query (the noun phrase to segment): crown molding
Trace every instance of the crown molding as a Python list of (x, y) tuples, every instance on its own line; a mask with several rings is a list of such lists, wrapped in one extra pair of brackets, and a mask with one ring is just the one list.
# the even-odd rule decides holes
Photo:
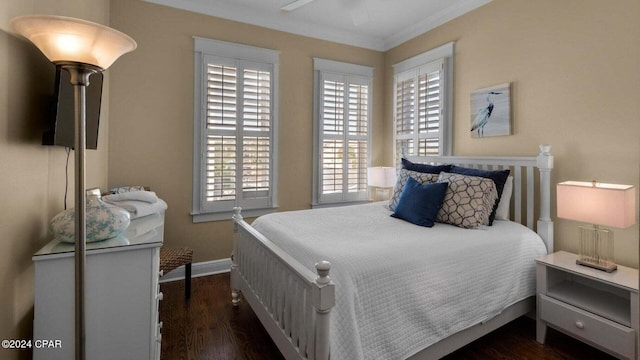
[(479, 7), (487, 4), (493, 0), (468, 0), (463, 3), (458, 3), (429, 16), (419, 23), (413, 24), (407, 27), (403, 30), (394, 34), (383, 40), (383, 51), (389, 50), (401, 44), (440, 26)]
[(329, 26), (300, 21), (295, 18), (284, 16), (278, 8), (271, 12), (257, 12), (247, 11), (246, 7), (240, 6), (227, 2), (216, 2), (214, 7), (211, 1), (177, 0), (143, 0), (147, 2), (240, 22), (303, 36), (379, 51), (386, 51), (470, 11), (488, 3), (493, 0), (465, 0), (427, 17), (421, 22), (410, 25), (404, 29), (386, 38), (366, 35)]

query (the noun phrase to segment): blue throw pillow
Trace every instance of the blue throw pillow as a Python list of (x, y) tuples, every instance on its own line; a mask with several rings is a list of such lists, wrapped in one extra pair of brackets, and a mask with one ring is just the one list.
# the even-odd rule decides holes
[(426, 164), (414, 163), (404, 158), (401, 159), (402, 164), (402, 168), (405, 169), (422, 173), (438, 174), (441, 172), (450, 172), (452, 165), (448, 164), (442, 165), (432, 165)]
[(494, 204), (492, 211), (489, 218), (489, 226), (492, 225), (495, 218), (496, 212), (505, 184), (510, 173), (510, 170), (487, 170), (467, 168), (454, 165), (451, 168), (450, 173), (454, 173), (464, 175), (474, 176), (486, 178), (493, 180), (496, 186), (498, 198)]
[(390, 216), (408, 221), (414, 224), (426, 227), (433, 227), (437, 215), (441, 207), (448, 187), (448, 183), (436, 183), (420, 184), (414, 178), (409, 177), (398, 203), (395, 208), (395, 212)]

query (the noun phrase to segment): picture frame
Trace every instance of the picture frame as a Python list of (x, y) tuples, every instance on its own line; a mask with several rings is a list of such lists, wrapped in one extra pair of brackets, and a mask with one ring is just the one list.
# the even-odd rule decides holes
[(470, 130), (472, 138), (482, 138), (486, 137), (511, 135), (511, 82), (485, 88), (473, 91), (470, 96), (471, 103)]

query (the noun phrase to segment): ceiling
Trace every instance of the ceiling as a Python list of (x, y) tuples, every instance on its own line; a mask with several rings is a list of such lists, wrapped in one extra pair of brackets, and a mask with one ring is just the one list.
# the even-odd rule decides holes
[(485, 4), (493, 0), (315, 0), (295, 10), (287, 12), (280, 9), (294, 0), (144, 0), (154, 3), (251, 24), (301, 35), (381, 51), (385, 51)]

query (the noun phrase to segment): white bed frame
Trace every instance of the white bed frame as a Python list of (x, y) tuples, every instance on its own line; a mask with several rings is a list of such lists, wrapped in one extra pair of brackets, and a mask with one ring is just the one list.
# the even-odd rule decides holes
[[(325, 261), (318, 261), (315, 273), (301, 264), (243, 220), (240, 208), (235, 208), (234, 243), (231, 271), (232, 300), (234, 305), (238, 305), (241, 293), (252, 308), (286, 359), (311, 359), (326, 360), (330, 359), (329, 324), (331, 310), (335, 304), (335, 287), (329, 276), (331, 264)], [(409, 157), (414, 162), (437, 164), (445, 163), (490, 170), (510, 168), (514, 181), (511, 208), (514, 220), (534, 230), (534, 211), (539, 209), (536, 231), (546, 244), (548, 253), (553, 252), (553, 224), (550, 217), (550, 174), (553, 167), (553, 158), (548, 145), (541, 145), (538, 157), (449, 157), (445, 156)], [(533, 296), (506, 308), (500, 315), (443, 339), (414, 355), (411, 359), (430, 359), (439, 358), (454, 351), (478, 338), (535, 309), (535, 300)], [(534, 193), (539, 190), (539, 203), (537, 208)], [(535, 168), (539, 175), (536, 182)]]

